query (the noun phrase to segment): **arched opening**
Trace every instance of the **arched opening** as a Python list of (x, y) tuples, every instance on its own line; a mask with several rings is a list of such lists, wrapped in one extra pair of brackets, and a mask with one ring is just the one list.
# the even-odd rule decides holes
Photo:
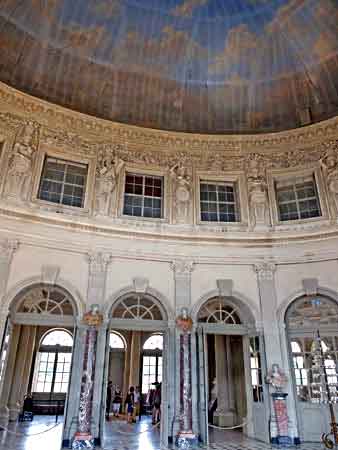
[[(252, 403), (262, 404), (264, 400), (261, 349), (260, 338), (253, 334), (254, 320), (248, 307), (234, 297), (228, 297), (216, 295), (204, 302), (197, 313), (197, 320), (199, 324), (198, 343), (199, 390), (201, 402), (205, 402), (207, 417), (200, 415), (200, 422), (203, 441), (217, 443), (226, 441), (226, 432), (219, 428), (230, 428), (245, 423), (248, 415), (248, 402), (252, 408)], [(247, 380), (251, 380), (251, 386), (247, 386)], [(238, 431), (242, 431), (243, 427), (238, 427)], [(252, 336), (249, 338), (249, 329)]]
[(333, 300), (323, 295), (314, 295), (312, 296), (303, 296), (294, 301), (289, 307), (285, 317), (286, 323), (293, 383), (295, 391), (301, 438), (309, 440), (320, 440), (321, 433), (325, 432), (330, 419), (327, 403), (331, 402), (336, 405), (338, 399), (337, 390), (338, 373), (337, 369), (338, 355), (338, 304)]
[[(164, 433), (163, 421), (168, 421), (167, 416), (161, 417), (162, 408), (159, 404), (156, 419), (154, 413), (155, 394), (163, 400), (162, 378), (165, 378), (165, 364), (164, 360), (165, 348), (164, 342), (168, 326), (168, 315), (160, 301), (151, 294), (131, 292), (120, 297), (113, 304), (110, 313), (110, 323), (109, 342), (115, 341), (115, 348), (110, 348), (105, 391), (106, 411), (103, 439), (104, 445), (108, 445), (111, 439), (116, 438), (128, 420), (135, 424), (134, 428), (138, 432), (149, 426), (149, 432), (145, 436), (151, 435), (151, 439), (156, 443), (160, 444), (162, 432), (162, 443), (169, 438)], [(131, 398), (129, 394), (132, 387), (133, 408), (129, 407), (125, 402)], [(151, 423), (161, 418), (160, 427), (152, 428)], [(122, 401), (120, 406), (114, 405), (120, 397), (120, 389)]]
[[(13, 300), (10, 307), (10, 321), (11, 325), (5, 337), (0, 364), (0, 375), (2, 379), (1, 404), (6, 405), (9, 421), (24, 420), (28, 417), (33, 420), (33, 425), (48, 423), (52, 420), (62, 422), (66, 407), (68, 390), (70, 381), (72, 362), (72, 353), (75, 319), (77, 308), (72, 296), (62, 287), (43, 283), (39, 283), (28, 287), (19, 292)], [(59, 427), (57, 432), (61, 443), (63, 427)]]

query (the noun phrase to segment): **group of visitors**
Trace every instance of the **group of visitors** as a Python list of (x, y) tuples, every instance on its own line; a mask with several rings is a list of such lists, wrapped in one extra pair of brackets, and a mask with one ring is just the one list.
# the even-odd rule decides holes
[[(127, 423), (136, 423), (137, 417), (141, 418), (141, 395), (139, 386), (130, 386), (124, 403), (125, 409), (125, 413), (127, 417)], [(106, 410), (106, 417), (108, 421), (111, 409), (114, 417), (119, 417), (119, 415), (122, 411), (122, 394), (118, 385), (114, 386), (110, 380), (107, 387)], [(146, 404), (150, 405), (152, 409), (152, 424), (156, 424), (160, 422), (161, 416), (161, 383), (154, 383), (156, 389), (151, 389), (147, 395)]]

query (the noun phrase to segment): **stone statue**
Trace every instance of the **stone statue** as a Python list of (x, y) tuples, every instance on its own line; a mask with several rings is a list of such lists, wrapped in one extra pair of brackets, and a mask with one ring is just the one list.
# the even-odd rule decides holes
[(96, 213), (102, 215), (109, 215), (109, 211), (111, 196), (117, 186), (120, 173), (124, 166), (125, 162), (115, 154), (112, 155), (108, 150), (99, 154), (97, 173), (96, 209)]
[(21, 130), (18, 134), (16, 141), (13, 148), (13, 152), (10, 160), (7, 178), (6, 191), (8, 195), (17, 197), (20, 201), (27, 201), (31, 186), (33, 166), (35, 155), (38, 145), (38, 127), (32, 122), (28, 122)]
[(272, 364), (272, 367), (268, 374), (266, 378), (266, 382), (272, 386), (276, 391), (277, 392), (282, 392), (283, 388), (286, 386), (288, 379), (284, 372), (279, 366), (278, 364)]
[(191, 331), (193, 324), (192, 318), (189, 316), (187, 307), (186, 309), (184, 306), (181, 310), (181, 314), (177, 317), (176, 322), (177, 327), (184, 333), (188, 333)]
[(188, 174), (187, 168), (181, 163), (177, 163), (169, 170), (173, 180), (174, 205), (173, 209), (175, 213), (174, 219), (174, 223), (188, 223), (190, 214), (191, 194), (191, 178)]
[(250, 220), (252, 228), (266, 227), (270, 225), (270, 220), (269, 216), (267, 192), (267, 186), (265, 173), (265, 169), (262, 163), (256, 155), (254, 155), (248, 159), (247, 166), (247, 176), (249, 196), (250, 214)]
[(99, 306), (100, 305), (94, 304), (90, 306), (90, 310), (84, 314), (83, 319), (83, 323), (89, 326), (98, 327), (102, 324), (103, 320), (103, 315), (100, 313)]
[(333, 201), (334, 202), (330, 202), (330, 206), (333, 216), (337, 218), (338, 212), (338, 159), (337, 152), (331, 147), (326, 153), (324, 157), (320, 161), (324, 174), (325, 179), (327, 184), (329, 193)]

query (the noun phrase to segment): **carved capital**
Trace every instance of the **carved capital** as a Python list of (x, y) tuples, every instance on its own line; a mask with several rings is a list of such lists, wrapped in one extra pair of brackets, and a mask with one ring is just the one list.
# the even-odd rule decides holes
[(187, 276), (191, 274), (194, 269), (194, 262), (190, 260), (185, 260), (181, 259), (183, 260), (176, 260), (171, 263), (171, 268), (176, 276)]
[(17, 250), (19, 247), (19, 242), (20, 241), (16, 240), (5, 239), (5, 240), (0, 241), (0, 261), (10, 263), (14, 254)]
[(276, 265), (275, 263), (267, 262), (261, 262), (263, 263), (258, 263), (254, 265), (254, 270), (257, 274), (259, 280), (272, 280), (274, 276), (274, 274), (276, 270)]
[(111, 263), (112, 259), (112, 255), (107, 253), (99, 252), (90, 252), (85, 255), (87, 261), (89, 265), (89, 270), (90, 274), (95, 274), (100, 272), (104, 272), (106, 271), (109, 264)]

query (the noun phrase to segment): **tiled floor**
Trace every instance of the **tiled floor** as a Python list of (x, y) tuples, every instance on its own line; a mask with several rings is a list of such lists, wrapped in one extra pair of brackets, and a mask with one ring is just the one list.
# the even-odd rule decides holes
[[(55, 425), (54, 418), (43, 416), (35, 417), (33, 423), (15, 424), (10, 424), (9, 429), (16, 433), (33, 434), (53, 428), (46, 433), (33, 436), (25, 436), (21, 434), (11, 434), (4, 431), (0, 431), (0, 450), (60, 450), (61, 437), (62, 433), (62, 424), (52, 428)], [(153, 429), (149, 420), (149, 418), (140, 423), (129, 425), (124, 422), (115, 422), (106, 424), (105, 435), (102, 450), (161, 450), (159, 429)], [(201, 446), (201, 449), (208, 450), (271, 450), (272, 446), (257, 441), (245, 438), (240, 432), (221, 432), (217, 430), (210, 430), (210, 439), (211, 443), (207, 446)], [(322, 450), (325, 448), (320, 444), (310, 444), (308, 443), (296, 448), (300, 450)]]

